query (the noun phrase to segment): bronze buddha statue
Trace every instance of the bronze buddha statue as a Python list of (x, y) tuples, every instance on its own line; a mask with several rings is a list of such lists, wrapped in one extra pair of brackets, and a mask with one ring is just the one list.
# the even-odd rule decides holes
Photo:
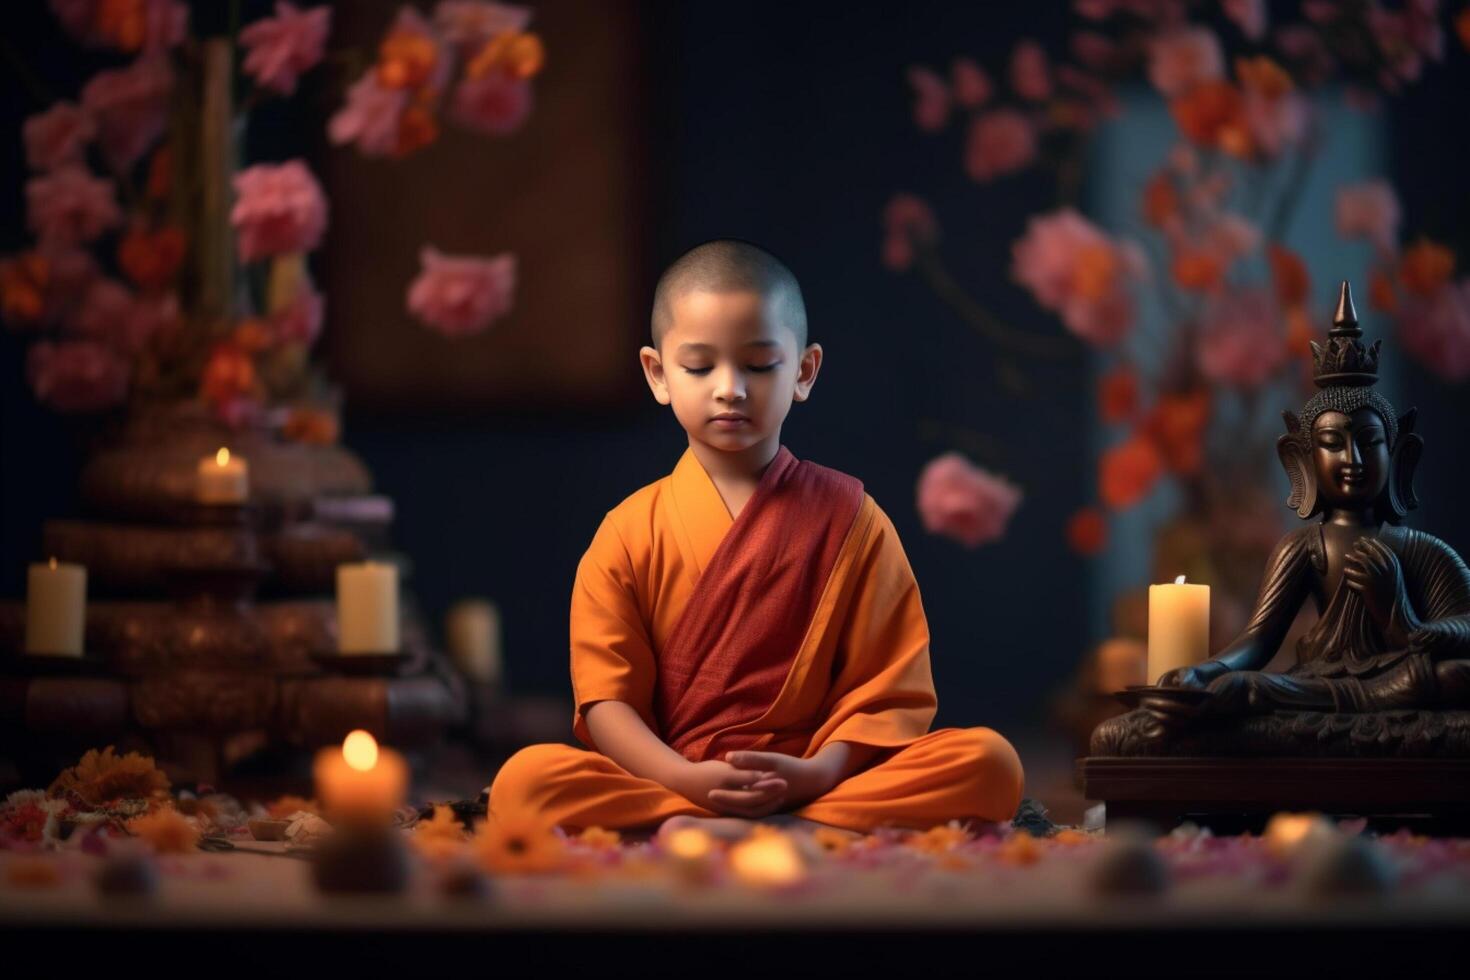
[[(1429, 732), (1416, 712), (1470, 709), (1470, 570), (1452, 548), (1431, 535), (1399, 525), (1417, 504), (1412, 483), (1422, 448), (1412, 409), (1401, 417), (1375, 388), (1380, 342), (1364, 346), (1346, 281), (1327, 343), (1312, 345), (1318, 392), (1298, 415), (1285, 411), (1286, 432), (1278, 441), (1278, 453), (1292, 485), (1288, 503), (1307, 524), (1285, 535), (1270, 557), (1250, 622), (1239, 638), (1201, 664), (1170, 671), (1158, 680), (1158, 688), (1202, 688), (1209, 697), (1144, 697), (1142, 709), (1104, 722), (1092, 736), (1095, 756), (1244, 750), (1249, 753), (1316, 754), (1335, 752), (1324, 733), (1342, 735), (1337, 747), (1357, 755), (1375, 737), (1385, 752), (1401, 751), (1395, 741), (1406, 734), (1422, 748), (1443, 736), (1443, 724)], [(1312, 599), (1320, 617), (1297, 644), (1297, 663), (1284, 672), (1266, 672), (1304, 602)], [(1395, 726), (1357, 724), (1369, 713), (1392, 716)], [(1470, 734), (1457, 722), (1457, 740)]]

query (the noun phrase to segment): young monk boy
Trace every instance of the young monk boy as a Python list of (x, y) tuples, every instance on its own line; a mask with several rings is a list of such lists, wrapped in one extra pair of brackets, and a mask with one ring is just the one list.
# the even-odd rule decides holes
[(822, 825), (863, 833), (883, 825), (921, 829), (955, 820), (1008, 821), (1022, 798), (1022, 767), (1012, 745), (987, 727), (928, 730), (936, 709), (927, 626), (918, 588), (893, 525), (856, 478), (794, 457), (781, 443), (781, 427), (793, 402), (808, 400), (823, 360), (823, 347), (808, 341), (804, 302), (793, 274), (771, 254), (744, 242), (721, 240), (700, 245), (676, 261), (661, 277), (654, 296), (651, 344), (639, 356), (655, 400), (671, 407), (690, 444), (670, 475), (642, 488), (607, 513), (577, 570), (571, 605), (571, 672), (575, 701), (574, 732), (587, 750), (551, 743), (522, 749), (501, 768), (489, 793), (493, 815), (532, 808), (566, 829), (650, 830), (698, 823), (719, 837), (738, 838), (765, 817), (810, 830)]

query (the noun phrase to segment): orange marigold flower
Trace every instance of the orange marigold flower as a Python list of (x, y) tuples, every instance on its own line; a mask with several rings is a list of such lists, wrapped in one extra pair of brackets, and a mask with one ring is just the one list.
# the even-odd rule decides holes
[(533, 33), (506, 32), (491, 38), (466, 67), (466, 75), (471, 79), (478, 79), (498, 69), (518, 79), (529, 79), (539, 73), (544, 65), (545, 55), (544, 46), (539, 36)]
[(1276, 99), (1293, 92), (1294, 86), (1291, 77), (1285, 70), (1268, 56), (1259, 55), (1252, 58), (1237, 58), (1235, 63), (1236, 71), (1242, 86), (1268, 99)]
[(1193, 86), (1170, 103), (1170, 110), (1176, 124), (1187, 139), (1199, 145), (1221, 148), (1240, 156), (1239, 140), (1243, 134), (1248, 142), (1242, 99), (1239, 90), (1226, 81), (1212, 81)]
[(1131, 419), (1138, 410), (1139, 398), (1139, 384), (1137, 374), (1131, 367), (1124, 366), (1115, 369), (1103, 377), (1099, 384), (1099, 408), (1103, 421), (1108, 424), (1115, 424)]
[(129, 832), (145, 841), (158, 853), (189, 853), (197, 847), (200, 833), (195, 823), (170, 806), (164, 806), (153, 812), (144, 814), (128, 821), (126, 827)]
[(274, 333), (267, 322), (252, 316), (239, 322), (231, 335), (232, 344), (248, 354), (256, 354), (269, 349), (274, 343)]
[(953, 821), (948, 824), (936, 826), (922, 832), (916, 832), (904, 842), (906, 846), (925, 853), (937, 855), (953, 850), (957, 846), (970, 840), (970, 833)]
[(1079, 297), (1092, 301), (1099, 301), (1113, 294), (1121, 267), (1120, 251), (1110, 242), (1095, 242), (1083, 246), (1075, 254), (1076, 263), (1072, 271), (1072, 286)]
[(1407, 291), (1422, 296), (1432, 295), (1447, 283), (1453, 274), (1455, 265), (1455, 256), (1449, 248), (1424, 238), (1403, 250), (1399, 267), (1399, 281)]
[(1042, 847), (1031, 834), (1018, 831), (1009, 836), (996, 851), (996, 858), (1003, 863), (1022, 866), (1035, 864), (1042, 859)]
[(256, 374), (253, 362), (247, 353), (232, 344), (222, 344), (217, 346), (206, 363), (201, 376), (200, 393), (209, 401), (215, 403), (226, 402), (235, 397), (252, 393), (256, 384)]
[(1106, 521), (1101, 511), (1096, 508), (1088, 507), (1076, 511), (1067, 522), (1066, 537), (1069, 546), (1076, 553), (1085, 557), (1091, 557), (1101, 552), (1106, 545), (1107, 535)]
[(431, 38), (417, 31), (406, 31), (394, 30), (383, 39), (379, 49), (380, 60), (377, 69), (378, 80), (384, 87), (392, 89), (419, 89), (429, 81), (436, 66), (439, 56), (438, 47)]
[(1219, 255), (1208, 251), (1191, 249), (1181, 249), (1175, 256), (1171, 265), (1171, 274), (1175, 281), (1181, 288), (1194, 291), (1205, 292), (1216, 290), (1223, 284), (1226, 267), (1226, 261)]
[(148, 197), (155, 200), (167, 198), (173, 187), (173, 155), (170, 147), (166, 144), (159, 147), (153, 154), (149, 163), (145, 191)]
[(538, 813), (527, 811), (495, 815), (480, 824), (474, 842), (475, 852), (482, 866), (491, 873), (514, 874), (531, 874), (560, 870), (565, 861), (565, 847), (552, 826)]
[(283, 436), (288, 440), (313, 445), (335, 445), (340, 437), (340, 426), (336, 414), (316, 409), (299, 408), (291, 410), (282, 429)]
[(6, 321), (19, 324), (30, 324), (39, 319), (45, 308), (45, 293), (50, 280), (50, 263), (44, 256), (36, 252), (28, 252), (0, 262), (0, 311)]
[(119, 757), (113, 746), (109, 745), (103, 750), (92, 749), (87, 751), (77, 765), (64, 770), (48, 789), (48, 796), (55, 798), (74, 798), (92, 807), (120, 799), (148, 799), (167, 792), (170, 783), (164, 773), (157, 768), (152, 758), (133, 751)]
[(597, 826), (593, 826), (584, 829), (577, 837), (576, 841), (583, 846), (602, 851), (611, 851), (619, 848), (621, 841), (621, 834), (615, 830), (610, 830)]
[(1466, 7), (1455, 17), (1455, 29), (1463, 45), (1470, 51), (1470, 7)]
[(1379, 312), (1392, 313), (1397, 310), (1398, 304), (1396, 290), (1391, 273), (1383, 268), (1375, 268), (1371, 274), (1369, 288), (1369, 306)]
[(1143, 430), (1157, 447), (1170, 471), (1186, 476), (1198, 473), (1203, 461), (1203, 436), (1210, 417), (1210, 396), (1207, 390), (1199, 389), (1191, 392), (1163, 395), (1144, 423)]
[(131, 52), (140, 50), (146, 40), (149, 13), (147, 0), (100, 0), (93, 14), (95, 32), (121, 50)]
[(1142, 213), (1146, 222), (1155, 227), (1163, 227), (1180, 213), (1180, 196), (1170, 173), (1166, 170), (1160, 170), (1145, 184), (1142, 201)]
[(1316, 331), (1310, 315), (1303, 306), (1291, 308), (1286, 314), (1287, 324), (1287, 348), (1290, 355), (1301, 358), (1309, 357), (1311, 351), (1310, 344), (1316, 337)]
[(1100, 465), (1100, 497), (1107, 506), (1116, 510), (1131, 507), (1143, 499), (1164, 473), (1165, 462), (1154, 442), (1139, 433), (1112, 447), (1103, 454)]
[(1310, 278), (1305, 262), (1293, 251), (1276, 243), (1271, 243), (1267, 250), (1273, 285), (1278, 302), (1285, 310), (1297, 307), (1305, 302), (1310, 292)]
[(400, 115), (397, 142), (393, 152), (399, 156), (405, 156), (434, 142), (439, 134), (439, 127), (436, 119), (428, 109), (420, 105), (411, 105)]
[(185, 247), (185, 236), (181, 229), (170, 225), (151, 232), (138, 228), (133, 229), (119, 242), (117, 256), (119, 266), (127, 277), (143, 291), (159, 291), (171, 283), (183, 262)]
[(1051, 839), (1055, 843), (1062, 846), (1077, 846), (1092, 843), (1095, 839), (1092, 835), (1074, 828), (1064, 828), (1056, 833)]

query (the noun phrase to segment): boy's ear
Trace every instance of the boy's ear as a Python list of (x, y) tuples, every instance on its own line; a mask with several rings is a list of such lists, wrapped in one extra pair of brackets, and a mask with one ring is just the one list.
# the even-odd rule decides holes
[(641, 347), (639, 356), (646, 380), (657, 402), (663, 405), (668, 405), (671, 401), (659, 352), (655, 348), (648, 346)]
[(814, 384), (822, 363), (823, 351), (819, 344), (813, 343), (807, 346), (800, 358), (794, 392), (794, 401), (806, 401)]

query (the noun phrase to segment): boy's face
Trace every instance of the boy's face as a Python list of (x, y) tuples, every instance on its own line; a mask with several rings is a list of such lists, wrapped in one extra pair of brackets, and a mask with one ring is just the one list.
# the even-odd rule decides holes
[(749, 291), (713, 292), (692, 290), (676, 297), (671, 304), (671, 322), (658, 349), (643, 347), (640, 356), (649, 385), (660, 404), (669, 404), (690, 437), (718, 450), (740, 452), (778, 432), (793, 401), (805, 401), (815, 380), (822, 356), (820, 345), (812, 344), (798, 352), (793, 331), (772, 321), (768, 304), (760, 294)]

